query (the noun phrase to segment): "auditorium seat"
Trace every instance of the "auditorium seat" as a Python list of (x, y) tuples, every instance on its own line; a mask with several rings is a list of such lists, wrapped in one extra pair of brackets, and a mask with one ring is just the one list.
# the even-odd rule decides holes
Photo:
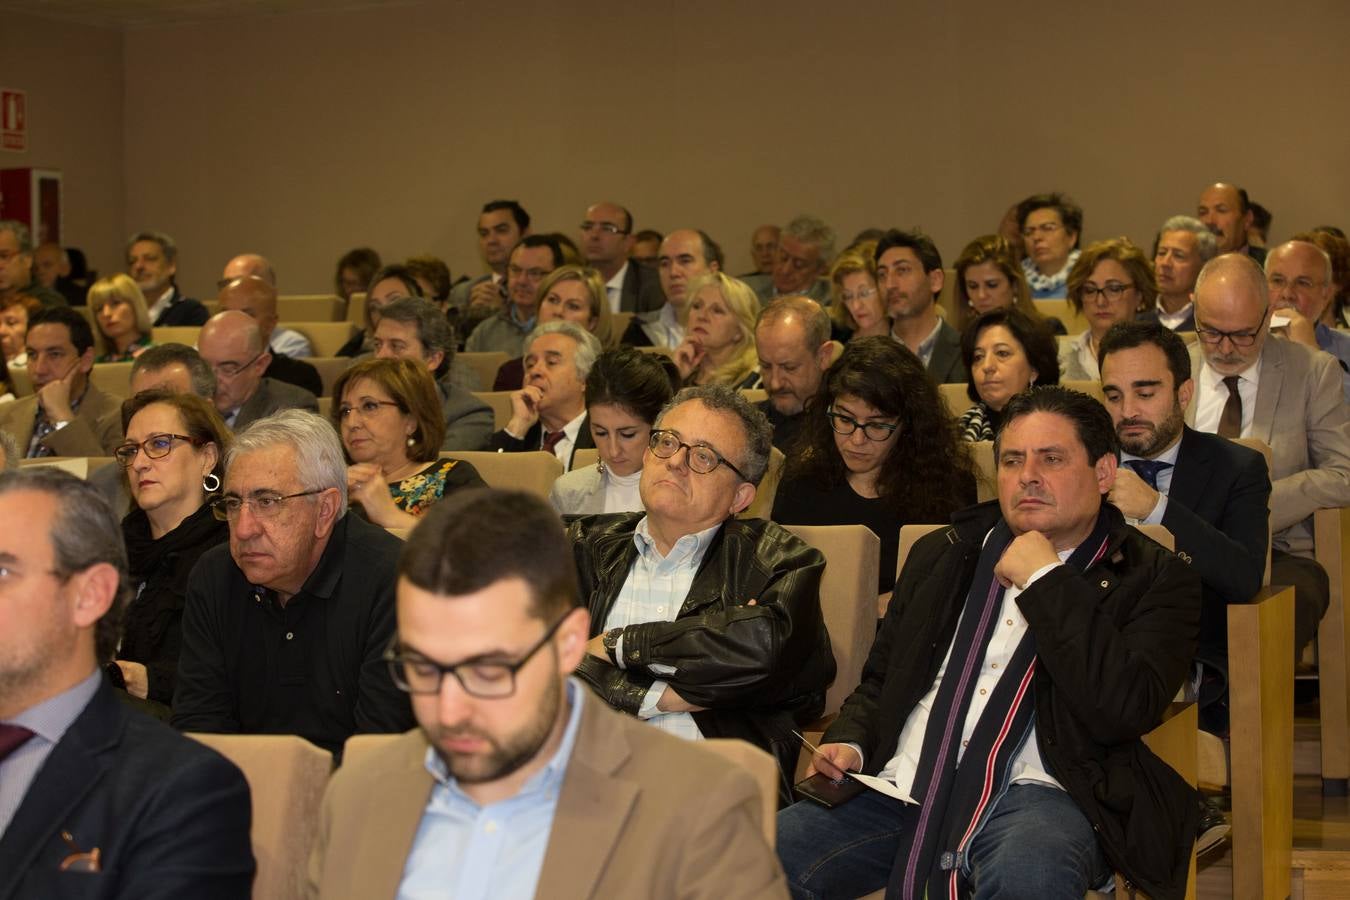
[(352, 323), (359, 328), (365, 328), (365, 310), (367, 295), (365, 291), (352, 293), (346, 309), (345, 320)]
[(61, 469), (82, 479), (88, 479), (91, 474), (110, 466), (116, 466), (116, 461), (114, 457), (54, 457), (25, 458), (19, 461), (20, 466), (26, 467), (35, 466), (48, 466)]
[(191, 347), (196, 348), (201, 326), (157, 326), (152, 329), (152, 340), (155, 344), (178, 343)]
[(133, 362), (116, 362), (94, 364), (90, 374), (90, 383), (96, 388), (118, 398), (126, 398), (130, 396), (130, 376)]
[(1058, 319), (1065, 327), (1068, 336), (1074, 337), (1089, 329), (1087, 321), (1080, 311), (1074, 310), (1067, 299), (1037, 299), (1032, 301), (1039, 312), (1045, 317)]
[(546, 500), (555, 481), (563, 472), (562, 462), (553, 454), (540, 451), (501, 453), (490, 451), (447, 451), (441, 453), (441, 458), (450, 458), (463, 460), (472, 464), (486, 483), (491, 487), (527, 491)]
[(475, 397), (485, 403), (493, 410), (494, 418), (493, 430), (501, 430), (506, 426), (511, 417), (511, 408), (510, 392), (504, 391), (482, 391), (473, 393)]
[(343, 321), (345, 317), (345, 304), (335, 294), (315, 294), (311, 295), (282, 295), (278, 297), (277, 306), (279, 321), (299, 321), (332, 322)]
[(749, 507), (740, 514), (738, 518), (752, 518), (769, 519), (778, 487), (782, 476), (786, 458), (777, 447), (771, 447), (768, 464), (764, 475), (756, 491), (756, 495)]
[(283, 321), (278, 326), (293, 330), (303, 335), (310, 341), (314, 356), (323, 357), (333, 357), (350, 340), (358, 327), (347, 321)]
[(499, 351), (488, 351), (484, 352), (461, 352), (454, 355), (455, 362), (468, 368), (477, 376), (478, 382), (484, 392), (490, 392), (495, 382), (498, 368), (510, 358), (507, 353)]
[(776, 818), (778, 805), (779, 783), (781, 778), (777, 761), (768, 753), (743, 740), (722, 738), (702, 741), (702, 746), (724, 758), (729, 762), (746, 770), (752, 775), (760, 791), (761, 799), (760, 822), (767, 844), (772, 849), (776, 843)]
[(315, 367), (319, 374), (323, 385), (323, 396), (331, 397), (335, 383), (342, 373), (354, 363), (354, 358), (348, 357), (330, 356), (332, 357), (307, 357), (302, 360)]

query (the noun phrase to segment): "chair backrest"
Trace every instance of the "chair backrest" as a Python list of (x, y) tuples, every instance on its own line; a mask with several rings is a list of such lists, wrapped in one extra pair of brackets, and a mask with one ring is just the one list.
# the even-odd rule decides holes
[(155, 344), (178, 343), (195, 348), (197, 344), (201, 326), (157, 326), (152, 329), (152, 340)]
[(277, 302), (278, 315), (279, 321), (308, 321), (321, 322), (342, 321), (346, 315), (344, 305), (339, 297), (333, 294), (318, 294), (314, 295), (280, 295)]
[(698, 743), (704, 748), (716, 753), (732, 763), (750, 772), (759, 788), (761, 796), (761, 823), (765, 838), (771, 849), (776, 845), (776, 820), (779, 784), (782, 777), (777, 761), (768, 753), (741, 739), (710, 739)]
[(323, 418), (327, 419), (331, 418), (332, 409), (334, 404), (334, 399), (330, 396), (324, 396), (317, 399), (318, 407), (318, 412)]
[(332, 397), (335, 383), (342, 373), (354, 363), (356, 359), (349, 357), (310, 357), (303, 360), (315, 367), (319, 374), (323, 385), (322, 397)]
[[(1273, 470), (1273, 452), (1271, 447), (1259, 439), (1255, 438), (1236, 438), (1234, 442), (1260, 452), (1265, 458), (1268, 474)], [(1269, 586), (1271, 574), (1271, 533), (1268, 521), (1268, 534), (1266, 546), (1266, 559), (1262, 585)]]
[(511, 408), (510, 392), (504, 391), (482, 391), (473, 393), (475, 397), (485, 403), (492, 409), (494, 417), (494, 430), (499, 430), (505, 427), (511, 417)]
[(344, 743), (342, 759), (345, 766), (354, 764), (371, 753), (399, 739), (401, 735), (394, 733), (362, 733), (351, 735)]
[(454, 451), (441, 453), (441, 457), (459, 459), (471, 463), (486, 483), (492, 487), (528, 491), (546, 500), (555, 480), (564, 473), (562, 462), (551, 453), (540, 451), (501, 453), (489, 451)]
[(288, 735), (189, 734), (192, 738), (215, 750), (239, 767), (248, 782), (252, 798), (251, 845), (258, 866), (252, 895), (261, 900), (289, 900), (304, 897), (307, 860), (317, 834), (321, 801), (332, 767), (332, 755), (299, 737)]
[(345, 319), (360, 329), (366, 325), (364, 317), (367, 298), (365, 291), (353, 293), (350, 297), (347, 307)]
[(572, 467), (574, 470), (588, 467), (596, 464), (599, 460), (599, 454), (597, 449), (591, 448), (575, 449), (572, 459)]
[(305, 336), (311, 343), (313, 355), (321, 357), (333, 357), (355, 334), (357, 327), (348, 321), (283, 321), (279, 326), (291, 329)]
[(99, 363), (94, 365), (91, 371), (89, 379), (91, 384), (98, 389), (115, 397), (126, 398), (130, 396), (130, 376), (133, 362), (118, 362), (114, 363)]
[(785, 528), (825, 555), (826, 565), (819, 592), (822, 616), (829, 634), (836, 665), (835, 679), (826, 692), (824, 715), (836, 713), (844, 701), (860, 683), (862, 668), (874, 640), (876, 628), (875, 603), (881, 542), (869, 528), (859, 525), (817, 526), (793, 525)]
[(33, 392), (32, 380), (25, 367), (14, 367), (9, 369), (9, 374), (16, 398), (31, 395)]
[(510, 358), (507, 353), (499, 351), (488, 351), (484, 352), (463, 352), (455, 354), (455, 361), (473, 371), (483, 391), (491, 391), (496, 379), (498, 369)]
[(61, 469), (83, 479), (87, 479), (91, 474), (108, 466), (116, 465), (115, 457), (43, 457), (19, 460), (19, 465), (24, 467), (48, 466)]
[(1046, 317), (1058, 319), (1065, 327), (1068, 336), (1075, 336), (1087, 330), (1088, 326), (1087, 320), (1081, 313), (1072, 307), (1067, 299), (1037, 299), (1032, 302), (1041, 314)]
[(740, 514), (739, 518), (756, 518), (769, 519), (776, 494), (785, 464), (785, 457), (777, 447), (771, 447), (768, 465), (764, 475), (756, 490), (756, 495), (750, 506)]
[(938, 386), (940, 396), (948, 411), (955, 418), (959, 418), (968, 409), (974, 405), (968, 395), (966, 383), (945, 383)]
[(616, 341), (625, 333), (636, 313), (625, 311), (619, 312), (611, 313), (610, 320), (610, 327)]
[(977, 472), (977, 499), (981, 502), (994, 498), (997, 494), (997, 485), (993, 447), (993, 441), (979, 441), (971, 443), (970, 447)]

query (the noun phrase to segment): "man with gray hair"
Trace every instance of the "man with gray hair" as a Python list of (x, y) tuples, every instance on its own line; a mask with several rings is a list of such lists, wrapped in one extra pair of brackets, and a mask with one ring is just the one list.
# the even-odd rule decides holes
[(24, 295), (31, 296), (47, 307), (68, 305), (66, 299), (56, 290), (44, 286), (35, 278), (33, 268), (34, 264), (33, 247), (28, 227), (16, 220), (0, 220), (0, 301), (6, 301)]
[(212, 369), (195, 349), (184, 344), (171, 342), (147, 348), (133, 360), (130, 376), (131, 395), (154, 388), (160, 388), (181, 394), (190, 393), (209, 401), (213, 400), (216, 388), (216, 378)]
[(322, 416), (298, 410), (287, 410), (257, 421), (240, 433), (226, 453), (223, 492), (213, 505), (216, 517), (229, 522), (230, 542), (207, 551), (196, 565), (185, 605), (173, 725), (188, 732), (296, 734), (336, 754), (354, 732), (401, 732), (415, 725), (407, 697), (394, 686), (382, 655), (394, 633), (394, 589), (401, 542), (385, 530), (347, 513), (347, 465), (337, 433)]
[(1159, 290), (1155, 307), (1138, 314), (1141, 321), (1156, 321), (1173, 331), (1192, 333), (1195, 329), (1194, 310), (1192, 294), (1196, 280), (1203, 266), (1218, 253), (1217, 239), (1204, 223), (1190, 216), (1179, 215), (1168, 218), (1162, 225), (1154, 250), (1154, 267)]
[(1302, 240), (1292, 240), (1279, 245), (1268, 253), (1264, 267), (1271, 303), (1276, 312), (1271, 324), (1291, 340), (1301, 343), (1312, 349), (1325, 351), (1336, 358), (1342, 371), (1342, 381), (1346, 402), (1350, 404), (1350, 337), (1323, 322), (1324, 314), (1334, 299), (1336, 288), (1330, 256), (1318, 245)]
[(825, 275), (834, 256), (836, 236), (834, 230), (819, 218), (803, 215), (795, 218), (782, 228), (778, 240), (775, 260), (770, 274), (753, 276), (744, 280), (756, 291), (763, 304), (777, 297), (793, 294), (803, 294), (823, 305), (830, 303), (831, 286)]
[(768, 396), (759, 406), (773, 427), (773, 444), (786, 454), (803, 423), (805, 406), (818, 392), (824, 372), (834, 359), (837, 347), (830, 339), (831, 328), (828, 315), (816, 301), (801, 295), (792, 295), (774, 300), (761, 311), (756, 325), (755, 336), (761, 377)]
[(176, 244), (168, 234), (155, 231), (142, 231), (133, 235), (126, 244), (127, 274), (137, 282), (149, 307), (149, 317), (154, 326), (201, 326), (209, 319), (209, 313), (199, 301), (185, 297), (175, 284), (177, 251)]
[(585, 329), (567, 321), (554, 321), (536, 327), (525, 340), (524, 387), (511, 393), (512, 413), (506, 427), (492, 435), (491, 448), (500, 452), (544, 451), (553, 453), (564, 464), (564, 471), (570, 471), (575, 450), (595, 448), (585, 407), (585, 381), (602, 348), (598, 339)]
[(436, 380), (446, 426), (442, 449), (449, 451), (477, 451), (487, 449), (493, 432), (494, 418), (491, 408), (472, 393), (453, 381), (454, 336), (445, 315), (435, 304), (423, 298), (397, 298), (382, 309), (373, 337), (374, 355), (379, 358), (406, 358), (423, 361)]
[(750, 505), (766, 469), (771, 445), (771, 429), (763, 414), (732, 388), (707, 386), (681, 390), (658, 416), (643, 461), (640, 492), (646, 512), (578, 517), (569, 527), (582, 592), (592, 617), (588, 655), (575, 672), (610, 705), (687, 739), (740, 737), (776, 755), (782, 769), (785, 801), (799, 749), (791, 730), (819, 716), (835, 667), (819, 604), (819, 585), (825, 562), (821, 554), (773, 522), (735, 517)]

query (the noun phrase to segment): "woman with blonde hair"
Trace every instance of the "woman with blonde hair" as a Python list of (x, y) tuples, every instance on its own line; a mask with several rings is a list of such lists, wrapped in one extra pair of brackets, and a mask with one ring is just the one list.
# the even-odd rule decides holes
[(888, 336), (891, 331), (891, 322), (877, 286), (874, 255), (877, 241), (868, 240), (850, 247), (838, 256), (830, 271), (830, 279), (833, 289), (833, 302), (830, 308), (832, 318), (837, 325), (851, 332), (851, 339), (873, 336)]
[(87, 295), (87, 301), (95, 322), (94, 335), (95, 363), (130, 361), (152, 345), (151, 338), (152, 325), (144, 296), (136, 282), (123, 273), (97, 280), (90, 288)]
[(1001, 235), (990, 234), (978, 237), (967, 244), (954, 264), (957, 303), (960, 317), (958, 330), (963, 332), (980, 316), (996, 309), (1017, 309), (1034, 322), (1043, 325), (1051, 334), (1065, 334), (1065, 327), (1056, 319), (1042, 316), (1032, 300), (1030, 287), (1009, 241)]
[(686, 338), (671, 354), (686, 386), (721, 385), (737, 389), (759, 387), (758, 357), (754, 337), (755, 322), (761, 307), (755, 291), (742, 281), (719, 272), (714, 272), (695, 279), (689, 284), (686, 295), (688, 299), (681, 316)]
[(1097, 356), (1101, 339), (1113, 325), (1134, 320), (1140, 311), (1153, 308), (1158, 294), (1153, 268), (1145, 254), (1125, 236), (1093, 243), (1083, 250), (1067, 276), (1068, 304), (1087, 319), (1089, 329), (1073, 340), (1062, 344), (1060, 350), (1061, 379), (1065, 381), (1081, 380), (1096, 381), (1100, 378)]
[[(559, 320), (572, 322), (594, 334), (605, 350), (612, 349), (618, 345), (619, 337), (608, 305), (605, 284), (597, 270), (582, 265), (568, 264), (555, 269), (541, 281), (536, 297), (537, 325)], [(496, 391), (519, 390), (523, 385), (523, 356), (504, 362), (499, 368), (492, 389)]]

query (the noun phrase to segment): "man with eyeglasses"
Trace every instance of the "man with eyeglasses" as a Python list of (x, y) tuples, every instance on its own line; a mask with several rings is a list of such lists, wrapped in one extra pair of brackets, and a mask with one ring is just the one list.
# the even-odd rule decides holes
[(1328, 254), (1316, 245), (1305, 241), (1293, 240), (1280, 245), (1269, 252), (1264, 266), (1272, 303), (1276, 311), (1273, 315), (1285, 320), (1284, 333), (1289, 339), (1329, 353), (1340, 362), (1345, 399), (1350, 403), (1350, 336), (1324, 323), (1322, 319), (1335, 294), (1332, 263)]
[(791, 295), (804, 295), (823, 305), (828, 305), (831, 299), (831, 284), (825, 276), (834, 256), (836, 236), (834, 230), (819, 218), (803, 215), (793, 219), (779, 231), (772, 268), (767, 274), (750, 276), (744, 280), (755, 290), (762, 303), (766, 304), (776, 297)]
[(507, 268), (507, 299), (505, 307), (478, 324), (466, 340), (465, 347), (466, 352), (505, 352), (511, 357), (520, 357), (524, 338), (533, 328), (537, 314), (539, 285), (548, 274), (563, 264), (563, 254), (558, 242), (549, 235), (530, 235), (521, 240), (511, 252)]
[(395, 566), (402, 543), (386, 531), (348, 512), (347, 465), (338, 436), (326, 419), (302, 410), (286, 410), (259, 420), (238, 435), (226, 452), (224, 486), (212, 512), (229, 523), (229, 542), (206, 551), (194, 569), (183, 614), (181, 649), (172, 725), (188, 732), (298, 735), (337, 755), (350, 734), (365, 732), (400, 732), (414, 724), (406, 696), (395, 687), (380, 656), (393, 635)]
[(1230, 438), (1257, 438), (1272, 448), (1270, 516), (1272, 535), (1271, 582), (1295, 586), (1295, 653), (1312, 638), (1330, 600), (1328, 575), (1313, 557), (1312, 514), (1316, 509), (1350, 506), (1350, 408), (1345, 401), (1341, 370), (1334, 357), (1292, 340), (1269, 336), (1273, 308), (1266, 275), (1249, 256), (1232, 252), (1215, 258), (1200, 272), (1195, 291), (1197, 342), (1189, 348), (1196, 377), (1196, 393), (1186, 412), (1187, 425)]
[(766, 469), (772, 434), (764, 415), (737, 392), (722, 386), (682, 389), (657, 418), (644, 459), (639, 489), (646, 513), (584, 516), (569, 527), (583, 593), (591, 614), (591, 642), (577, 673), (611, 706), (686, 739), (740, 737), (774, 753), (789, 784), (800, 747), (790, 732), (818, 716), (835, 667), (817, 596), (825, 560), (820, 554), (773, 522), (735, 517), (750, 505)]
[(579, 226), (582, 250), (588, 264), (599, 271), (606, 284), (607, 300), (612, 312), (642, 312), (657, 309), (665, 302), (656, 273), (646, 267), (628, 262), (634, 244), (632, 215), (626, 208), (610, 202), (601, 202), (587, 208), (585, 218)]
[(709, 752), (612, 712), (571, 675), (586, 654), (589, 617), (580, 599), (571, 552), (555, 513), (538, 498), (523, 493), (481, 490), (457, 493), (432, 507), (410, 536), (398, 567), (398, 633), (386, 656), (396, 684), (409, 693), (419, 728), (350, 756), (328, 785), (308, 872), (309, 894), (331, 900), (383, 897), (527, 898), (531, 897), (782, 898), (782, 874), (762, 836), (761, 799), (746, 773)]
[[(314, 366), (296, 357), (313, 356), (313, 349), (308, 339), (294, 330), (278, 327), (278, 297), (275, 285), (262, 276), (244, 275), (224, 282), (217, 296), (219, 311), (234, 310), (245, 313), (257, 321), (262, 342), (268, 350), (271, 361), (264, 372), (265, 377), (299, 387), (318, 396), (323, 393), (322, 379)], [(267, 261), (255, 255), (246, 255), (235, 259), (250, 259)]]
[(234, 431), (240, 431), (255, 421), (283, 409), (302, 409), (318, 413), (317, 396), (303, 388), (267, 377), (265, 373), (272, 361), (272, 356), (265, 346), (258, 321), (244, 312), (231, 310), (215, 314), (203, 327), (198, 337), (198, 352), (216, 375), (215, 406), (227, 423)]

